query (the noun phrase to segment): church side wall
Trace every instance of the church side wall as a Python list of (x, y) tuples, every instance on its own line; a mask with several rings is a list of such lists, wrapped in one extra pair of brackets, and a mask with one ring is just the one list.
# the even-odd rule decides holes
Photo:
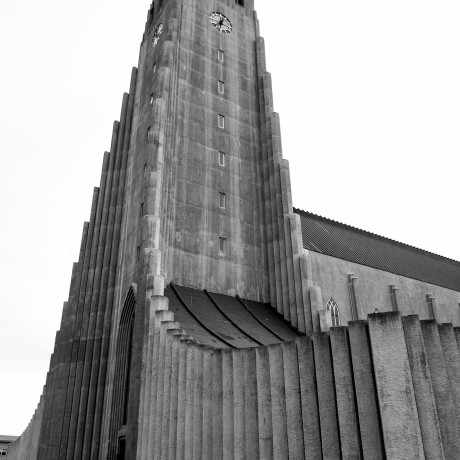
[[(418, 314), (422, 320), (429, 319), (436, 319), (438, 323), (452, 323), (456, 326), (460, 325), (460, 293), (452, 290), (351, 262), (314, 252), (310, 252), (312, 263), (314, 284), (320, 286), (322, 293), (323, 308), (332, 297), (339, 306), (342, 326), (352, 319), (352, 312), (349, 288), (349, 275), (353, 274), (356, 279), (355, 289), (358, 306), (359, 319), (367, 319), (367, 315), (374, 312), (376, 308), (381, 312), (390, 311), (394, 309), (391, 295), (390, 286), (396, 286), (396, 297), (399, 311), (404, 315)], [(434, 299), (433, 303), (434, 317), (427, 295), (431, 295)]]

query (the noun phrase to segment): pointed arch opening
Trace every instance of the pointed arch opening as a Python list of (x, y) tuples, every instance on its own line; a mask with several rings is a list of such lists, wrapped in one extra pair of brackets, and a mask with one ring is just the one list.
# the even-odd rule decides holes
[(126, 295), (121, 314), (118, 333), (116, 361), (113, 388), (110, 436), (109, 459), (124, 459), (124, 453), (128, 415), (130, 381), (130, 377), (133, 343), (133, 334), (136, 305), (136, 285), (133, 284)]
[(332, 324), (332, 327), (337, 327), (341, 326), (340, 311), (338, 305), (332, 297), (327, 304), (327, 311), (330, 315)]

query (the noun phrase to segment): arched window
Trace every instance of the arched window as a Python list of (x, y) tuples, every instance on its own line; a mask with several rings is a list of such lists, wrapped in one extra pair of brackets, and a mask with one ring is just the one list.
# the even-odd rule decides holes
[(336, 302), (331, 298), (328, 303), (327, 305), (327, 309), (328, 313), (330, 313), (332, 321), (332, 327), (338, 327), (341, 325), (340, 322), (340, 313), (339, 308)]
[(108, 460), (120, 459), (124, 460), (125, 456), (124, 452), (126, 440), (125, 435), (119, 436), (123, 432), (122, 428), (127, 425), (128, 419), (128, 413), (129, 395), (131, 375), (131, 364), (133, 345), (133, 333), (136, 304), (136, 286), (134, 283), (128, 291), (121, 314), (118, 332), (117, 345), (117, 349), (113, 387), (111, 418), (110, 434)]

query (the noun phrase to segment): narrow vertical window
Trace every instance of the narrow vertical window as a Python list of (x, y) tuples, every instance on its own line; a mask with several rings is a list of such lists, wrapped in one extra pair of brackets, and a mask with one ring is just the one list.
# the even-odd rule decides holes
[(147, 130), (147, 139), (150, 140), (151, 134), (151, 127), (149, 126)]
[(154, 97), (153, 92), (150, 96), (150, 105), (153, 105), (154, 99)]
[(339, 308), (336, 302), (331, 298), (328, 303), (327, 306), (327, 311), (330, 313), (332, 322), (332, 327), (339, 327), (340, 325), (340, 313)]
[(224, 193), (219, 193), (219, 204), (220, 208), (225, 209), (226, 209), (226, 194)]
[(219, 93), (224, 94), (225, 92), (225, 85), (223, 81), (218, 81), (218, 91)]
[(224, 116), (219, 114), (218, 117), (218, 124), (219, 128), (220, 128), (224, 129), (225, 127), (225, 118)]
[(146, 173), (148, 168), (148, 164), (146, 162), (144, 165), (144, 175)]
[(140, 260), (141, 252), (141, 246), (138, 246), (137, 249), (137, 262), (141, 261)]
[(221, 255), (225, 255), (226, 253), (226, 238), (220, 237), (219, 240), (219, 251)]
[(144, 203), (141, 203), (140, 210), (140, 218), (142, 219), (144, 216)]
[(225, 166), (225, 153), (221, 152), (219, 152), (219, 165), (221, 166)]
[(218, 59), (220, 62), (224, 62), (224, 51), (220, 49), (218, 51)]
[(153, 65), (152, 71), (153, 75), (156, 71), (157, 69), (157, 64), (156, 61)]

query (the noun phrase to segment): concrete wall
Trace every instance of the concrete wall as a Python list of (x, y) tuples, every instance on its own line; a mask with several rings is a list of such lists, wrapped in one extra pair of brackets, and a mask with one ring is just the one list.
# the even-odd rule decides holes
[(252, 349), (218, 350), (202, 346), (184, 332), (168, 310), (166, 299), (158, 297), (153, 303), (151, 337), (154, 342), (149, 357), (156, 370), (144, 376), (147, 390), (143, 399), (144, 415), (141, 421), (137, 458), (210, 459), (285, 459), (351, 458), (382, 459), (460, 458), (460, 450), (457, 441), (459, 407), (458, 398), (460, 361), (457, 340), (460, 330), (448, 325), (439, 326), (433, 321), (420, 322), (417, 316), (402, 317), (397, 313), (371, 315), (368, 321), (350, 322), (349, 327), (332, 328), (330, 333), (321, 333), (292, 342)]
[(314, 284), (321, 287), (323, 307), (325, 308), (328, 301), (332, 298), (336, 301), (340, 309), (342, 325), (346, 325), (352, 319), (349, 289), (349, 274), (353, 274), (356, 278), (356, 289), (359, 313), (359, 319), (366, 319), (368, 314), (373, 313), (376, 307), (380, 312), (393, 311), (393, 305), (390, 293), (390, 285), (394, 285), (397, 289), (396, 294), (399, 310), (404, 315), (418, 314), (421, 319), (432, 319), (432, 312), (427, 297), (430, 293), (434, 298), (434, 309), (435, 319), (440, 323), (448, 322), (460, 326), (460, 293), (455, 291), (361, 265), (318, 253), (310, 251)]
[(44, 409), (44, 397), (42, 396), (35, 412), (28, 426), (19, 438), (8, 446), (7, 456), (7, 460), (35, 460), (39, 458), (38, 455), (40, 436), (42, 426)]

